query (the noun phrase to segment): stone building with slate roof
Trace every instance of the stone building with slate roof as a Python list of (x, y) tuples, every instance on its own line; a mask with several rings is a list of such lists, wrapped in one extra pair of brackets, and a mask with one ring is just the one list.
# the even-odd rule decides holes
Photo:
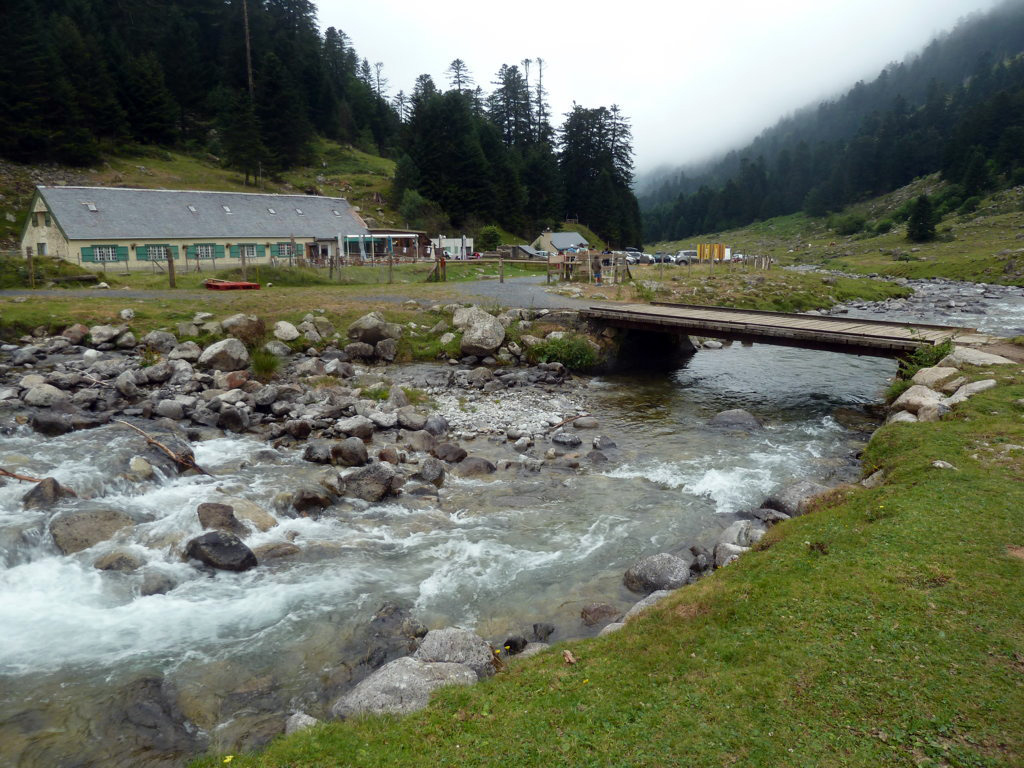
[(371, 236), (364, 222), (345, 199), (302, 195), (65, 186), (55, 187), (37, 186), (21, 238), (22, 254), (30, 247), (36, 255), (57, 257), (84, 265), (116, 263), (126, 268), (137, 268), (172, 257), (178, 262), (225, 262), (225, 266), (245, 260), (256, 263), (299, 256), (312, 259), (338, 254), (344, 242), (364, 244)]

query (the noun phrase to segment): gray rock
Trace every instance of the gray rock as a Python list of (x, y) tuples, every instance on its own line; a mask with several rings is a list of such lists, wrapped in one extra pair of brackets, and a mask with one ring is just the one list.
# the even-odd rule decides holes
[(436, 438), (429, 432), (425, 430), (405, 431), (402, 436), (404, 442), (412, 450), (418, 452), (433, 452), (436, 446)]
[(246, 528), (235, 516), (233, 508), (228, 504), (204, 502), (198, 505), (197, 513), (201, 526), (205, 529), (218, 530), (241, 536), (246, 534)]
[(617, 616), (620, 614), (619, 609), (614, 606), (607, 603), (593, 603), (585, 606), (581, 611), (580, 615), (583, 622), (586, 626), (590, 627)]
[(66, 402), (70, 399), (67, 393), (49, 384), (44, 383), (33, 387), (26, 392), (23, 396), (24, 401), (28, 406), (43, 407), (50, 407), (56, 404)]
[(444, 484), (446, 473), (444, 463), (433, 457), (427, 457), (421, 464), (414, 478), (430, 483), (439, 488)]
[(810, 501), (817, 495), (827, 492), (830, 488), (810, 480), (802, 480), (784, 487), (776, 491), (767, 498), (762, 506), (780, 511), (792, 517), (803, 515), (808, 511)]
[(58, 436), (75, 430), (70, 414), (53, 411), (39, 411), (32, 414), (30, 419), (30, 423), (33, 429), (41, 434), (49, 436)]
[(428, 416), (423, 429), (438, 437), (445, 435), (448, 431), (450, 426), (446, 418), (442, 414), (433, 413)]
[(950, 366), (959, 368), (965, 365), (987, 366), (992, 365), (1015, 365), (1015, 361), (1002, 356), (984, 352), (969, 347), (955, 346), (953, 352), (939, 362), (938, 366)]
[(225, 405), (220, 409), (217, 421), (218, 428), (237, 433), (245, 432), (250, 427), (250, 419), (247, 411), (240, 408)]
[(184, 419), (184, 408), (181, 403), (173, 400), (163, 399), (158, 402), (154, 409), (155, 413), (160, 416), (177, 420)]
[(624, 615), (622, 621), (623, 623), (627, 622), (643, 613), (651, 607), (672, 594), (673, 590), (664, 589), (653, 592), (632, 606)]
[(264, 344), (263, 349), (273, 355), (280, 358), (288, 358), (292, 353), (292, 349), (282, 342), (275, 340), (273, 340)]
[(368, 460), (368, 454), (366, 446), (362, 439), (354, 436), (332, 444), (330, 450), (332, 463), (343, 466), (364, 466)]
[(762, 538), (767, 531), (765, 527), (750, 520), (741, 520), (733, 523), (725, 529), (719, 537), (718, 542), (732, 544), (744, 547), (751, 547)]
[(388, 363), (394, 361), (397, 355), (398, 348), (397, 341), (389, 338), (390, 339), (383, 339), (375, 344), (375, 354), (377, 358)]
[(397, 410), (399, 425), (403, 428), (412, 431), (422, 430), (426, 426), (427, 418), (424, 414), (418, 411), (412, 406), (407, 406)]
[(144, 375), (145, 379), (148, 384), (161, 384), (167, 382), (174, 374), (175, 368), (170, 361), (162, 360), (154, 364), (141, 370), (140, 373)]
[(54, 542), (64, 555), (72, 554), (89, 548), (100, 542), (107, 540), (120, 530), (134, 524), (132, 518), (124, 512), (109, 509), (74, 512), (54, 519), (50, 524), (50, 532)]
[(552, 436), (551, 441), (556, 444), (567, 447), (575, 447), (582, 444), (582, 439), (577, 435), (560, 431)]
[(669, 590), (678, 588), (688, 583), (690, 579), (690, 568), (692, 561), (692, 556), (687, 559), (667, 553), (660, 553), (642, 559), (624, 573), (624, 584), (629, 590), (639, 593), (648, 593), (660, 590)]
[(498, 319), (481, 310), (472, 317), (469, 324), (465, 329), (460, 344), (462, 354), (483, 357), (487, 356), (499, 349), (505, 338), (505, 328)]
[(236, 518), (251, 523), (258, 531), (265, 532), (278, 525), (277, 520), (261, 506), (246, 499), (238, 497), (225, 496), (220, 499), (220, 503), (229, 505), (232, 509)]
[(945, 367), (936, 366), (919, 369), (912, 378), (913, 383), (931, 388), (935, 388), (959, 372), (957, 368), (953, 367)]
[(137, 396), (139, 391), (135, 381), (135, 376), (133, 371), (124, 371), (115, 379), (114, 386), (117, 391), (124, 397), (129, 398), (133, 398)]
[(348, 359), (365, 360), (373, 360), (376, 353), (375, 346), (362, 342), (353, 342), (348, 344), (344, 348), (345, 355)]
[(763, 429), (763, 424), (757, 417), (745, 410), (741, 409), (730, 409), (716, 414), (709, 422), (709, 426), (715, 428), (733, 430), (756, 431)]
[(274, 325), (273, 335), (279, 340), (283, 342), (292, 341), (299, 338), (300, 334), (296, 327), (291, 323), (286, 321), (279, 321)]
[(142, 345), (157, 352), (164, 354), (171, 352), (177, 344), (177, 338), (172, 334), (165, 331), (152, 331), (141, 338)]
[(257, 560), (253, 552), (235, 535), (222, 531), (213, 531), (188, 541), (185, 552), (186, 557), (197, 560), (206, 565), (219, 570), (244, 571), (257, 566)]
[(126, 550), (116, 550), (102, 556), (95, 561), (93, 565), (97, 570), (112, 571), (127, 573), (138, 570), (145, 563), (142, 559), (133, 553)]
[(942, 398), (940, 394), (925, 386), (915, 384), (903, 392), (890, 406), (891, 412), (906, 411), (916, 414), (921, 407), (928, 405), (937, 405)]
[(371, 419), (361, 416), (355, 416), (350, 418), (340, 419), (334, 424), (336, 430), (349, 436), (364, 439), (368, 439), (373, 436), (375, 429), (374, 423)]
[(488, 460), (481, 457), (470, 456), (463, 459), (455, 469), (455, 473), (460, 477), (471, 477), (492, 474), (496, 471), (495, 465)]
[(296, 712), (287, 719), (285, 726), (285, 734), (290, 735), (310, 728), (318, 724), (319, 720), (303, 712)]
[(193, 363), (198, 361), (202, 354), (202, 349), (195, 341), (187, 341), (175, 346), (168, 354), (168, 360), (184, 360)]
[(98, 345), (112, 342), (123, 333), (127, 330), (126, 326), (97, 325), (90, 328), (89, 332), (90, 340), (93, 345)]
[(372, 346), (385, 339), (397, 339), (401, 338), (403, 330), (399, 324), (387, 322), (379, 312), (371, 312), (352, 323), (347, 330), (347, 337), (356, 342), (360, 342)]
[(389, 390), (389, 394), (387, 399), (387, 403), (397, 409), (410, 406), (410, 401), (407, 395), (403, 389), (397, 385), (393, 385)]
[(384, 462), (376, 462), (366, 466), (358, 468), (345, 475), (345, 481), (348, 495), (368, 501), (375, 502), (380, 501), (389, 495), (397, 492), (400, 487), (400, 479), (398, 473), (390, 463)]
[(335, 702), (331, 709), (332, 717), (345, 718), (361, 714), (388, 714), (405, 715), (423, 708), (429, 703), (431, 693), (438, 688), (448, 685), (468, 685), (476, 683), (478, 678), (475, 672), (465, 664), (440, 662), (430, 663), (419, 661), (411, 657), (402, 657), (384, 665)]
[(48, 509), (61, 499), (78, 497), (74, 491), (61, 485), (55, 478), (46, 478), (36, 484), (22, 497), (22, 504), (27, 509)]
[(727, 543), (720, 543), (715, 546), (714, 553), (714, 564), (716, 568), (721, 568), (727, 566), (739, 557), (740, 555), (749, 550), (749, 547), (743, 547), (738, 545)]
[(599, 637), (609, 635), (620, 630), (625, 626), (625, 622), (612, 622), (601, 629), (601, 630), (598, 634)]
[(62, 336), (70, 341), (71, 344), (76, 345), (81, 345), (89, 332), (89, 328), (79, 323), (68, 327), (62, 332)]
[(236, 338), (230, 338), (216, 342), (205, 349), (198, 362), (201, 367), (209, 368), (215, 370), (230, 371), (241, 370), (248, 367), (250, 360), (248, 352), (242, 342)]
[(916, 423), (918, 420), (916, 414), (905, 411), (899, 411), (891, 414), (886, 420), (886, 424), (901, 423)]
[(941, 404), (945, 406), (950, 407), (957, 405), (965, 401), (974, 395), (988, 390), (994, 388), (997, 384), (996, 379), (986, 379), (962, 385), (958, 388), (954, 394), (949, 397), (944, 399)]
[(168, 383), (172, 386), (180, 386), (188, 383), (192, 381), (195, 375), (195, 371), (191, 363), (183, 359), (169, 361), (175, 371)]
[(200, 331), (199, 326), (193, 322), (179, 322), (176, 327), (177, 335), (180, 337), (194, 337), (199, 335)]
[(466, 450), (455, 443), (445, 442), (436, 446), (433, 452), (433, 455), (445, 462), (452, 463), (458, 463), (466, 459), (468, 454)]
[(480, 679), (493, 675), (496, 670), (494, 655), (490, 645), (481, 637), (470, 631), (457, 628), (448, 628), (429, 631), (412, 657), (422, 662), (444, 662), (464, 664), (472, 669)]
[(222, 321), (220, 325), (224, 332), (234, 337), (248, 341), (256, 341), (263, 337), (265, 330), (265, 326), (262, 320), (256, 316), (240, 313), (231, 316)]
[(133, 349), (136, 345), (136, 339), (133, 333), (129, 331), (125, 331), (116, 339), (116, 346), (120, 349)]
[(595, 429), (599, 427), (599, 422), (595, 417), (589, 416), (583, 416), (573, 421), (573, 427), (577, 429)]

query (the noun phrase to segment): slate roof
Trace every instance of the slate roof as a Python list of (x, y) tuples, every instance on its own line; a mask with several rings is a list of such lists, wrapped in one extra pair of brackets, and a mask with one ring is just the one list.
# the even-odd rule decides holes
[(517, 248), (526, 253), (529, 257), (534, 258), (539, 257), (540, 253), (539, 251), (528, 245), (518, 245)]
[(576, 232), (559, 232), (551, 234), (551, 239), (552, 247), (559, 251), (574, 247), (581, 245), (589, 245), (588, 241), (581, 235)]
[(292, 237), (334, 237), (338, 235), (367, 235), (368, 229), (346, 200), (319, 196), (68, 186), (56, 187), (39, 186), (36, 191), (44, 200), (68, 240), (235, 238), (287, 240)]

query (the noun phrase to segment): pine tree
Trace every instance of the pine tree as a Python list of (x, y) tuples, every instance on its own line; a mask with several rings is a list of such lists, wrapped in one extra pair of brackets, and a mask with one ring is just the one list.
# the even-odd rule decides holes
[(133, 136), (142, 143), (171, 144), (177, 135), (176, 126), (178, 109), (165, 83), (163, 69), (159, 61), (153, 53), (145, 53), (130, 60), (126, 66), (122, 100), (125, 105)]
[(452, 87), (460, 93), (474, 85), (474, 81), (465, 62), (460, 58), (456, 58), (450, 64), (446, 71), (448, 75), (449, 81)]
[(261, 139), (259, 122), (254, 102), (244, 90), (230, 100), (227, 109), (221, 118), (221, 125), (225, 157), (228, 165), (243, 172), (245, 176), (245, 184), (248, 185), (251, 177), (259, 174), (267, 157), (267, 151)]
[(927, 195), (921, 195), (913, 202), (907, 224), (907, 238), (913, 242), (927, 242), (935, 239), (937, 218), (931, 201)]

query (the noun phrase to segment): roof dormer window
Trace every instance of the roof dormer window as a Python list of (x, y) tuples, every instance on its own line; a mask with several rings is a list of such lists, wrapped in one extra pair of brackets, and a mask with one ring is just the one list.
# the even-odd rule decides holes
[(304, 215), (304, 212), (299, 208), (295, 208), (297, 215)]
[(88, 211), (93, 212), (98, 212), (98, 208), (94, 203), (90, 202), (83, 202), (82, 204), (86, 207)]
[(272, 215), (276, 215), (276, 210), (273, 208), (268, 208), (268, 213)]
[(332, 214), (336, 216), (340, 217), (341, 215), (340, 211), (336, 209), (332, 209)]
[(232, 213), (230, 207), (226, 205), (222, 205), (222, 207), (225, 213), (230, 214)]
[(188, 210), (192, 213), (195, 214), (197, 213), (197, 209), (194, 205), (188, 204), (190, 205), (187, 205)]

